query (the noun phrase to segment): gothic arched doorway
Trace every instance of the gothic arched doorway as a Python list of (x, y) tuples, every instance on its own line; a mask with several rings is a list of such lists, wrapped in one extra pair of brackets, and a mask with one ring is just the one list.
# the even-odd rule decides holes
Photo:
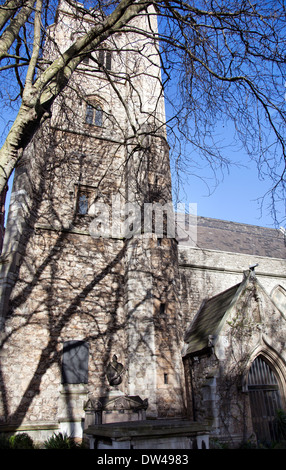
[(248, 387), (250, 400), (253, 428), (256, 434), (258, 442), (265, 443), (277, 440), (278, 436), (275, 427), (275, 421), (276, 411), (282, 408), (281, 398), (277, 376), (272, 366), (260, 355), (253, 362), (248, 375)]

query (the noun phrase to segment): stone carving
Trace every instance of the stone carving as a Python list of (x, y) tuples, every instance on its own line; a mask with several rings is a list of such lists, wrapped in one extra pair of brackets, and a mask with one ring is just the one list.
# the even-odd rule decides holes
[(95, 411), (101, 411), (103, 406), (101, 401), (96, 399), (90, 398), (84, 403), (84, 408), (83, 406), (84, 411), (88, 412)]
[(84, 404), (83, 410), (87, 412), (92, 411), (119, 410), (121, 409), (128, 410), (132, 410), (136, 412), (140, 410), (147, 410), (148, 406), (148, 399), (143, 400), (138, 396), (120, 396), (112, 398), (102, 397), (98, 398), (100, 399), (89, 398)]
[(108, 411), (115, 410), (132, 410), (133, 412), (137, 412), (141, 410), (146, 410), (148, 407), (148, 399), (143, 400), (138, 396), (131, 397), (129, 396), (124, 396), (122, 397), (117, 397), (113, 399), (107, 400), (105, 404), (104, 405), (104, 410), (110, 410)]
[(124, 366), (120, 363), (117, 360), (117, 356), (113, 355), (112, 361), (108, 364), (106, 374), (108, 381), (111, 386), (115, 386), (120, 384), (122, 381), (122, 376), (124, 372)]
[(127, 421), (137, 421), (146, 420), (146, 411), (148, 407), (148, 399), (143, 400), (138, 396), (119, 396), (110, 398), (106, 396), (98, 399), (92, 397), (84, 404), (85, 418), (85, 426), (86, 430), (89, 426), (110, 423), (115, 423)]

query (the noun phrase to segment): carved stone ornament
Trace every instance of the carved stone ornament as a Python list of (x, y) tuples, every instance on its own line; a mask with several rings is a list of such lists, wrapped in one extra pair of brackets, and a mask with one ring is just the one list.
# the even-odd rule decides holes
[(125, 370), (123, 365), (117, 361), (117, 356), (113, 355), (112, 361), (108, 363), (106, 374), (108, 381), (111, 386), (115, 386), (120, 384), (122, 381), (122, 376)]
[(84, 411), (88, 412), (89, 411), (98, 411), (102, 410), (102, 405), (101, 401), (97, 400), (98, 399), (89, 398), (85, 404), (84, 405)]
[(140, 410), (146, 410), (148, 407), (148, 399), (143, 400), (138, 396), (131, 397), (127, 396), (123, 396), (125, 397), (117, 397), (106, 402), (104, 408), (106, 410), (131, 410), (135, 412), (137, 412)]

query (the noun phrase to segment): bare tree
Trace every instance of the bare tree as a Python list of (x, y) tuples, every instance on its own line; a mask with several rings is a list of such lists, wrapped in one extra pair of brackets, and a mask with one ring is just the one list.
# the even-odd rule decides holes
[[(61, 381), (62, 342), (78, 339), (78, 328), (81, 327), (80, 339), (89, 343), (92, 357), (90, 387), (100, 397), (108, 391), (105, 369), (113, 353), (120, 353), (119, 360), (128, 367), (128, 373), (123, 380), (125, 393), (145, 395), (148, 372), (154, 377), (148, 385), (149, 405), (153, 416), (172, 417), (184, 412), (184, 385), (179, 351), (186, 320), (177, 305), (177, 288), (178, 278), (176, 242), (166, 238), (122, 237), (120, 233), (103, 240), (100, 236), (84, 240), (96, 213), (88, 212), (97, 201), (109, 204), (114, 194), (143, 203), (170, 201), (170, 186), (164, 115), (161, 108), (163, 90), (171, 108), (167, 120), (169, 139), (176, 151), (178, 169), (191, 168), (199, 154), (215, 168), (229, 163), (215, 143), (213, 131), (217, 120), (224, 116), (232, 119), (243, 142), (249, 146), (257, 131), (258, 144), (274, 158), (265, 130), (270, 129), (284, 165), (282, 125), (284, 118), (279, 82), (284, 92), (280, 42), (283, 37), (283, 4), (278, 4), (275, 14), (246, 2), (225, 2), (223, 7), (216, 2), (88, 1), (65, 0), (66, 14), (69, 6), (76, 12), (71, 21), (61, 24), (61, 3), (57, 0), (9, 0), (0, 8), (3, 25), (1, 67), (3, 104), (9, 109), (14, 106), (17, 114), (1, 150), (2, 188), (16, 163), (18, 167), (14, 186), (17, 203), (9, 215), (6, 254), (11, 252), (10, 261), (3, 264), (2, 279), (11, 279), (11, 283), (3, 283), (1, 327), (5, 327), (1, 340), (6, 352), (2, 355), (1, 380), (2, 416), (6, 422), (19, 423), (38, 414), (39, 403), (46, 403), (41, 416), (58, 418), (58, 386)], [(107, 52), (106, 45), (111, 49), (114, 68), (102, 63), (101, 51)], [(60, 406), (74, 418), (67, 394), (62, 394)], [(39, 328), (34, 348), (27, 339), (35, 327)], [(9, 368), (13, 360), (21, 372), (18, 377)], [(159, 33), (152, 26), (155, 13), (159, 20)], [(266, 162), (273, 176), (272, 161), (268, 155)], [(250, 146), (253, 158), (262, 155)], [(265, 93), (271, 77), (271, 95)], [(283, 183), (283, 165), (278, 173)], [(262, 26), (267, 29), (267, 36), (261, 33)], [(157, 388), (156, 370), (161, 383)], [(109, 123), (105, 126), (99, 124), (100, 119)], [(102, 113), (98, 111), (97, 104), (102, 104)], [(270, 76), (271, 67), (277, 76)], [(169, 382), (173, 393), (166, 386)]]
[[(79, 18), (88, 17), (93, 20), (64, 51), (55, 50), (53, 57), (45, 58), (42, 53), (45, 40), (50, 37), (50, 27), (57, 14), (58, 0), (7, 0), (0, 8), (0, 23), (2, 30), (0, 41), (0, 52), (2, 83), (2, 98), (4, 103), (14, 103), (18, 112), (0, 151), (0, 190), (2, 190), (27, 144), (44, 121), (50, 117), (53, 102), (69, 83), (74, 72), (89, 52), (98, 49), (102, 43), (121, 31), (132, 31), (154, 40), (151, 34), (133, 25), (132, 20), (151, 4), (155, 6), (159, 22), (159, 34), (155, 39), (159, 41), (164, 89), (169, 111), (168, 116), (169, 141), (176, 147), (174, 165), (175, 169), (194, 172), (200, 160), (209, 162), (214, 171), (229, 164), (229, 159), (216, 135), (216, 126), (218, 121), (230, 122), (235, 136), (257, 164), (259, 176), (269, 180), (269, 193), (273, 215), (276, 221), (276, 202), (285, 199), (285, 69), (285, 7), (284, 0), (262, 2), (227, 0), (222, 3), (215, 0), (136, 1), (86, 0), (79, 4), (73, 0), (65, 0), (77, 9)], [(107, 71), (110, 81), (114, 82), (114, 76)]]

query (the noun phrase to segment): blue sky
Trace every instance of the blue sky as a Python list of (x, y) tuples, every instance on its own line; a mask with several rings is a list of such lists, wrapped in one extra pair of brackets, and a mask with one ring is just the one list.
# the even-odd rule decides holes
[[(192, 170), (198, 176), (185, 175), (184, 182), (180, 184), (179, 201), (185, 204), (193, 203), (197, 204), (197, 215), (217, 219), (265, 227), (274, 228), (285, 226), (286, 206), (284, 200), (275, 203), (276, 215), (277, 220), (275, 222), (271, 209), (271, 199), (267, 194), (274, 184), (265, 173), (264, 180), (260, 177), (256, 162), (258, 155), (252, 155), (253, 161), (246, 153), (240, 141), (236, 142), (232, 124), (222, 125), (218, 122), (217, 126), (219, 139), (222, 145), (222, 156), (230, 162), (228, 168), (213, 170), (196, 155), (196, 151), (191, 148), (190, 153), (194, 162), (195, 169), (197, 157), (197, 169)], [(276, 168), (278, 175), (280, 170)], [(177, 180), (175, 175), (173, 181)]]
[[(266, 202), (261, 211), (261, 198), (266, 194), (269, 188), (270, 181), (260, 181), (258, 177), (257, 168), (253, 162), (249, 162), (247, 167), (242, 168), (232, 167), (229, 172), (225, 174), (223, 179), (214, 189), (210, 195), (209, 190), (203, 181), (195, 177), (184, 184), (184, 196), (182, 200), (185, 204), (190, 203), (197, 203), (197, 214), (201, 216), (253, 225), (268, 227), (274, 227), (274, 222)], [(285, 201), (280, 207), (280, 215), (285, 207)], [(210, 182), (211, 188), (215, 185)]]

